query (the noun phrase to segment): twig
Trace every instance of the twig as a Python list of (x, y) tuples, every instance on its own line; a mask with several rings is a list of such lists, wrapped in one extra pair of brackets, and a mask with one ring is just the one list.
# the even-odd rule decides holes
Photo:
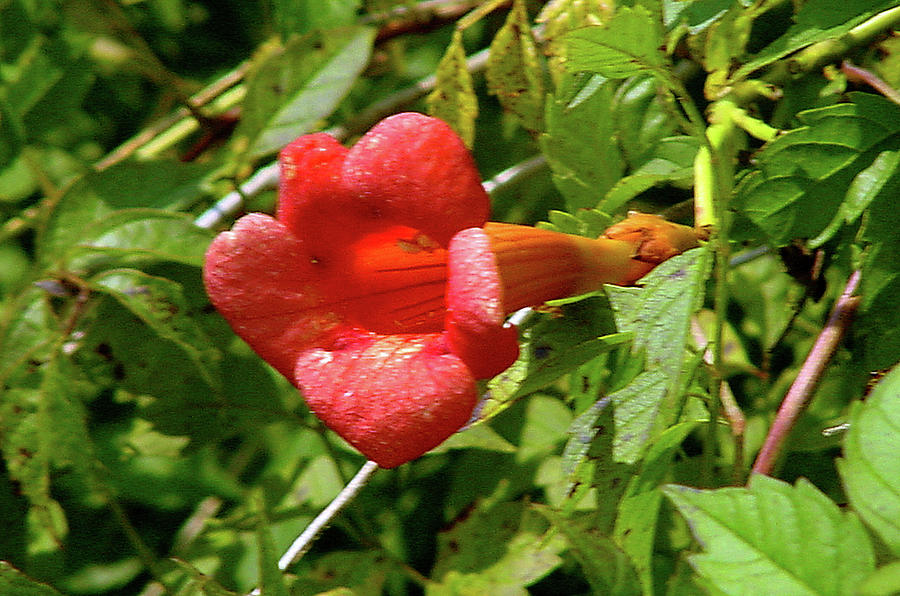
[(785, 397), (753, 466), (752, 473), (769, 475), (772, 471), (784, 444), (797, 420), (808, 405), (825, 368), (835, 353), (849, 325), (858, 306), (859, 298), (853, 295), (859, 284), (860, 273), (857, 269), (849, 278), (841, 295), (835, 303), (826, 325), (818, 337), (794, 382)]
[[(326, 508), (322, 510), (296, 539), (278, 561), (279, 570), (285, 571), (302, 557), (309, 549), (314, 541), (318, 536), (345, 506), (349, 504), (366, 484), (374, 472), (378, 469), (378, 465), (372, 461), (367, 461), (357, 473)], [(249, 594), (254, 595), (262, 594), (257, 587)]]
[(900, 93), (886, 82), (873, 73), (865, 69), (856, 66), (847, 60), (844, 60), (841, 65), (841, 69), (850, 81), (864, 83), (872, 87), (894, 103), (900, 105)]

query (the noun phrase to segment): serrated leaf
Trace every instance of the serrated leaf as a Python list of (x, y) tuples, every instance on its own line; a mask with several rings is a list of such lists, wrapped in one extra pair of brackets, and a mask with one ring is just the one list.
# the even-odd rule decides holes
[(848, 497), (853, 508), (891, 550), (895, 556), (900, 556), (900, 432), (900, 367), (896, 367), (890, 373), (881, 379), (864, 402), (854, 404), (850, 416), (850, 428), (844, 440), (844, 458), (838, 461), (838, 468)]
[(680, 405), (677, 401), (686, 378), (687, 350), (691, 316), (700, 308), (705, 292), (705, 283), (711, 267), (711, 253), (705, 248), (697, 248), (668, 260), (657, 267), (641, 281), (645, 285), (641, 290), (608, 286), (607, 290), (619, 330), (635, 332), (634, 351), (645, 353), (646, 371), (637, 377), (632, 384), (618, 391), (614, 398), (616, 427), (616, 460), (631, 463), (636, 461), (645, 445), (660, 431), (674, 422)]
[(598, 73), (606, 77), (615, 79), (626, 78), (647, 71), (660, 73), (666, 62), (665, 57), (660, 49), (662, 42), (659, 26), (647, 9), (640, 5), (633, 8), (621, 7), (610, 21), (602, 26), (579, 29), (567, 34), (565, 38), (568, 45), (569, 68), (573, 71), (588, 71)]
[(578, 103), (573, 103), (571, 97), (581, 81), (568, 78), (560, 91), (548, 101), (546, 116), (546, 133), (540, 136), (540, 145), (553, 174), (553, 181), (565, 198), (568, 210), (573, 213), (582, 208), (594, 208), (606, 193), (621, 176), (624, 164), (615, 139), (612, 120), (609, 116), (613, 91), (611, 83), (593, 86), (590, 93), (582, 99), (577, 93)]
[(290, 39), (285, 45), (271, 48), (255, 66), (248, 78), (246, 99), (243, 104), (241, 122), (235, 134), (236, 147), (246, 148), (252, 158), (274, 153), (299, 136), (315, 129), (323, 119), (331, 114), (349, 90), (370, 59), (375, 30), (367, 27), (358, 27), (324, 33), (317, 31), (302, 37)]
[(745, 178), (739, 189), (739, 200), (744, 213), (769, 236), (772, 242), (782, 246), (795, 238), (809, 238), (820, 234), (829, 224), (853, 185), (856, 177), (886, 151), (900, 151), (900, 108), (885, 99), (859, 94), (852, 94), (853, 103), (812, 110), (798, 115), (807, 125), (778, 137), (761, 151), (757, 159), (758, 169)]
[(574, 215), (567, 212), (552, 210), (548, 213), (549, 222), (538, 222), (537, 227), (557, 231), (568, 234), (597, 238), (613, 223), (612, 217), (601, 211), (594, 209), (579, 209)]
[(536, 513), (529, 510), (520, 502), (504, 502), (493, 505), (482, 503), (467, 517), (439, 535), (437, 561), (432, 572), (433, 583), (428, 584), (426, 595), (459, 594), (459, 586), (477, 585), (480, 593), (500, 593), (521, 594), (525, 588), (543, 577), (561, 564), (559, 555), (566, 546), (559, 536), (544, 537), (548, 523)]
[(664, 492), (688, 522), (695, 537), (703, 545), (704, 553), (689, 556), (689, 561), (698, 573), (717, 589), (729, 594), (756, 594), (763, 585), (767, 593), (817, 596), (853, 594), (858, 583), (874, 570), (874, 556), (871, 542), (857, 517), (851, 513), (843, 513), (836, 505), (805, 479), (800, 479), (795, 486), (764, 476), (752, 477), (747, 488), (725, 488), (714, 490), (701, 490), (675, 485), (664, 487)]
[(9, 377), (24, 364), (30, 360), (41, 362), (48, 359), (59, 334), (58, 322), (50, 305), (47, 293), (34, 285), (9, 302), (11, 314), (7, 320), (3, 321), (4, 325), (0, 334), (0, 382), (5, 384), (9, 382)]
[(755, 71), (774, 62), (783, 57), (818, 42), (839, 37), (880, 10), (895, 5), (895, 0), (848, 0), (841, 2), (830, 0), (811, 0), (804, 3), (794, 19), (795, 23), (786, 32), (751, 59), (736, 70), (730, 78), (731, 81), (738, 81)]
[(206, 248), (212, 237), (211, 233), (194, 225), (191, 217), (177, 212), (149, 209), (122, 209), (114, 212), (88, 226), (83, 232), (80, 242), (71, 249), (65, 260), (69, 268), (77, 270), (94, 270), (114, 266), (123, 266), (154, 261), (170, 261), (198, 267), (202, 266)]
[(497, 96), (503, 108), (516, 115), (527, 130), (539, 133), (543, 128), (544, 97), (543, 70), (537, 46), (532, 35), (524, 0), (515, 0), (503, 26), (496, 34), (490, 46), (490, 52), (485, 73), (489, 91)]
[(610, 538), (601, 534), (597, 528), (587, 520), (568, 518), (545, 506), (533, 505), (532, 507), (547, 518), (566, 539), (570, 546), (573, 555), (579, 563), (594, 594), (601, 594), (613, 596), (627, 596), (640, 594), (637, 578), (626, 556)]
[(319, 596), (375, 596), (385, 593), (385, 579), (396, 563), (377, 550), (372, 549), (356, 551), (331, 551), (316, 559), (314, 563), (300, 575), (291, 586), (291, 594), (315, 594)]
[(470, 149), (473, 145), (475, 137), (475, 121), (478, 111), (478, 104), (473, 85), (472, 78), (467, 66), (461, 30), (455, 29), (450, 43), (437, 68), (435, 87), (426, 100), (429, 115), (439, 118), (449, 124)]
[(62, 596), (62, 594), (48, 585), (37, 581), (29, 577), (5, 561), (0, 561), (0, 593), (19, 596)]
[(38, 239), (39, 260), (46, 266), (61, 266), (60, 261), (70, 249), (85, 240), (83, 234), (93, 224), (109, 216), (115, 211), (123, 209), (146, 208), (175, 210), (181, 208), (203, 196), (202, 182), (211, 171), (209, 165), (189, 164), (171, 161), (124, 162), (99, 172), (91, 172), (73, 184), (61, 198), (53, 210)]
[(615, 7), (601, 0), (551, 0), (544, 5), (535, 21), (542, 25), (550, 74), (558, 87), (565, 72), (567, 55), (567, 44), (565, 40), (565, 34), (575, 29), (592, 25), (599, 25), (612, 16)]

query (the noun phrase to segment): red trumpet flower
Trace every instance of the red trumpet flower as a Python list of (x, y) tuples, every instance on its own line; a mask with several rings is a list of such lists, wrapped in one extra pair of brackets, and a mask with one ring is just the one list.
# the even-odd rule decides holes
[(525, 306), (598, 288), (603, 283), (631, 284), (662, 260), (697, 244), (692, 230), (647, 215), (635, 216), (609, 230), (606, 238), (590, 239), (517, 225), (488, 223), (489, 202), (473, 160), (458, 137), (444, 122), (412, 112), (384, 119), (349, 150), (322, 132), (301, 137), (282, 150), (277, 219), (264, 214), (248, 214), (214, 240), (207, 253), (203, 276), (212, 301), (234, 329), (259, 355), (300, 388), (311, 410), (332, 429), (381, 467), (394, 467), (415, 458), (439, 444), (467, 422), (476, 403), (476, 379), (491, 378), (509, 366), (518, 355), (516, 330), (503, 325), (505, 314)]

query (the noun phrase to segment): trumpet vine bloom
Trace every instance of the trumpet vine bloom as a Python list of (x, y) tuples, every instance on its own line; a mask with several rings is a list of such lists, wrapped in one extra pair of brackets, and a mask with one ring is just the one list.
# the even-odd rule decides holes
[(604, 283), (631, 284), (661, 261), (697, 244), (692, 230), (646, 215), (632, 216), (596, 240), (518, 225), (487, 222), (490, 207), (473, 159), (458, 136), (441, 120), (406, 112), (381, 121), (349, 150), (324, 133), (302, 136), (282, 150), (277, 217), (256, 213), (246, 215), (214, 240), (205, 256), (204, 279), (211, 300), (241, 338), (300, 390), (312, 411), (329, 427), (382, 467), (395, 467), (435, 447), (467, 422), (477, 402), (476, 380), (493, 377), (513, 363), (519, 353), (516, 329), (504, 326), (505, 314), (529, 305), (596, 289)]

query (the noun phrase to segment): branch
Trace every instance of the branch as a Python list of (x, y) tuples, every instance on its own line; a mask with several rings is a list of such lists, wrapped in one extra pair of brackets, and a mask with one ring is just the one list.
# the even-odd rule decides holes
[(785, 397), (754, 464), (752, 471), (757, 474), (770, 475), (786, 440), (795, 424), (808, 405), (825, 368), (833, 356), (850, 324), (859, 302), (859, 298), (853, 295), (859, 284), (860, 272), (856, 270), (849, 278), (841, 295), (836, 302), (826, 325), (820, 334), (790, 389)]

